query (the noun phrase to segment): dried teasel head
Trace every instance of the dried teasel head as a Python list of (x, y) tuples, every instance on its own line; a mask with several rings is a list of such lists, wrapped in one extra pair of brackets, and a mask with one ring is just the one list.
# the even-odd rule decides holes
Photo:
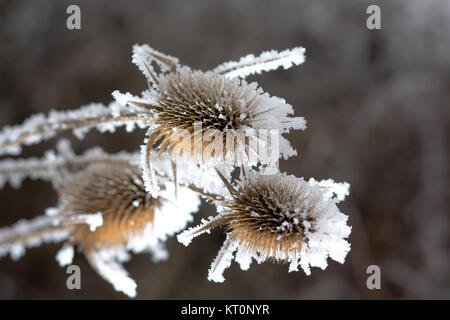
[(179, 188), (178, 199), (175, 199), (173, 183), (167, 180), (160, 180), (161, 196), (156, 199), (146, 193), (140, 167), (122, 160), (135, 157), (120, 154), (116, 156), (109, 155), (101, 159), (89, 152), (84, 156), (76, 157), (68, 162), (59, 163), (57, 170), (45, 160), (25, 160), (16, 167), (17, 171), (25, 165), (34, 166), (43, 178), (45, 165), (53, 172), (53, 181), (60, 197), (60, 205), (47, 211), (47, 216), (39, 216), (29, 221), (20, 221), (11, 227), (0, 230), (0, 256), (9, 253), (14, 258), (19, 258), (23, 253), (25, 248), (36, 246), (43, 242), (68, 240), (56, 256), (61, 266), (71, 264), (74, 256), (74, 248), (78, 247), (82, 251), (93, 268), (116, 289), (132, 297), (136, 295), (136, 284), (121, 264), (130, 258), (129, 253), (151, 252), (155, 262), (167, 258), (168, 254), (163, 245), (167, 237), (185, 228), (186, 224), (192, 220), (192, 213), (197, 211), (199, 203), (197, 194), (186, 188)]
[[(158, 89), (154, 94), (155, 100), (153, 105), (137, 102), (135, 103), (155, 111), (154, 128), (149, 138), (149, 144), (152, 146), (160, 141), (160, 151), (169, 150), (175, 156), (185, 156), (201, 163), (215, 161), (221, 163), (228, 161), (241, 165), (250, 161), (254, 164), (261, 160), (258, 156), (258, 139), (262, 139), (261, 145), (265, 146), (270, 144), (268, 132), (263, 130), (279, 130), (280, 134), (288, 132), (290, 128), (299, 129), (305, 129), (305, 123), (303, 118), (292, 118), (288, 116), (293, 112), (292, 107), (279, 98), (267, 95), (254, 83), (249, 84), (243, 80), (235, 79), (229, 79), (221, 75), (209, 72), (194, 71), (185, 67), (174, 73), (159, 76)], [(294, 151), (281, 136), (283, 147), (279, 152), (286, 157), (295, 155)], [(252, 145), (248, 140), (253, 139)], [(256, 146), (252, 150), (251, 145)]]
[[(64, 207), (62, 211), (64, 215), (73, 216), (89, 213), (100, 213), (102, 217), (102, 224), (94, 230), (85, 224), (78, 224), (72, 227), (69, 240), (59, 253), (57, 257), (61, 265), (70, 264), (73, 257), (73, 246), (80, 247), (92, 267), (106, 280), (112, 284), (116, 290), (121, 291), (130, 296), (135, 296), (137, 286), (133, 279), (130, 279), (120, 263), (129, 259), (126, 248), (132, 239), (141, 237), (154, 222), (156, 210), (161, 207), (163, 200), (152, 198), (145, 190), (140, 169), (139, 167), (120, 162), (112, 163), (91, 164), (84, 170), (69, 177), (68, 181), (59, 191)], [(163, 249), (158, 247), (158, 241), (152, 239), (141, 244), (161, 258), (168, 255)]]
[(227, 236), (225, 243), (211, 267), (209, 273), (209, 279), (218, 282), (224, 281), (223, 272), (230, 264), (235, 251), (237, 250), (236, 259), (244, 270), (248, 269), (253, 257), (259, 263), (269, 260), (290, 263), (289, 271), (296, 271), (299, 264), (303, 268), (306, 274), (310, 274), (310, 265), (326, 269), (328, 257), (339, 262), (343, 263), (350, 246), (345, 239), (350, 234), (351, 228), (346, 225), (347, 216), (341, 213), (336, 205), (337, 199), (332, 199), (329, 190), (324, 190), (316, 181), (309, 181), (284, 174), (269, 176), (251, 172), (241, 179), (236, 188), (224, 179), (231, 197), (217, 203), (221, 213), (217, 216), (204, 221), (201, 225), (187, 230), (178, 236), (178, 240), (186, 245), (196, 236), (220, 225), (225, 225)]
[[(169, 151), (174, 158), (181, 157), (200, 163), (227, 163), (250, 166), (260, 163), (275, 162), (282, 156), (286, 158), (297, 154), (282, 135), (293, 129), (305, 129), (306, 123), (302, 117), (291, 117), (293, 111), (292, 106), (286, 103), (284, 99), (269, 96), (255, 83), (248, 83), (244, 80), (233, 78), (238, 70), (243, 70), (242, 76), (262, 70), (271, 70), (283, 65), (285, 68), (302, 63), (304, 59), (304, 48), (297, 48), (280, 53), (272, 52), (264, 54), (257, 58), (248, 56), (246, 60), (235, 63), (227, 63), (209, 72), (196, 71), (178, 64), (178, 59), (160, 53), (147, 46), (135, 46), (133, 60), (147, 76), (151, 87), (141, 98), (117, 92), (112, 93), (119, 104), (127, 104), (151, 114), (149, 135), (143, 150), (143, 159), (144, 173), (150, 159), (150, 149), (158, 143), (160, 152)], [(156, 193), (150, 182), (147, 191)], [(159, 66), (161, 73), (156, 73), (153, 65)], [(147, 169), (147, 176), (151, 176), (151, 169)]]
[(156, 209), (160, 208), (163, 200), (151, 197), (145, 190), (139, 167), (123, 163), (111, 163), (92, 164), (82, 171), (71, 176), (66, 185), (61, 188), (60, 196), (64, 204), (64, 215), (72, 216), (100, 212), (104, 223), (93, 231), (85, 224), (75, 226), (71, 234), (74, 243), (81, 246), (84, 251), (98, 250), (105, 247), (120, 245), (125, 245), (131, 237), (142, 232), (149, 223), (153, 223)]
[[(92, 164), (87, 168), (71, 177), (67, 185), (60, 190), (60, 195), (64, 203), (63, 211), (65, 215), (80, 215), (87, 212), (100, 212), (103, 219), (103, 224), (92, 231), (86, 224), (76, 226), (72, 229), (69, 241), (63, 249), (61, 254), (64, 258), (66, 248), (76, 245), (82, 248), (83, 252), (94, 269), (106, 280), (112, 283), (116, 290), (122, 291), (130, 296), (135, 296), (136, 285), (134, 281), (129, 278), (120, 263), (129, 259), (127, 251), (139, 252), (148, 251), (152, 252), (155, 261), (167, 258), (167, 253), (162, 247), (162, 241), (166, 240), (167, 236), (184, 228), (188, 221), (192, 221), (191, 214), (197, 210), (199, 203), (198, 196), (192, 191), (182, 188), (178, 193), (178, 199), (174, 198), (173, 184), (161, 182), (162, 188), (161, 196), (157, 200), (145, 191), (141, 170), (138, 166), (119, 162), (111, 163)], [(64, 260), (62, 264), (71, 263)]]

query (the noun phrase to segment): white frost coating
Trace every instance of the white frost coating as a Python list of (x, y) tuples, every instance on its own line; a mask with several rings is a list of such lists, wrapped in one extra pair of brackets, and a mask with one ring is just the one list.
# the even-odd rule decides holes
[(164, 245), (164, 242), (157, 238), (154, 231), (152, 223), (148, 223), (144, 229), (139, 233), (130, 236), (124, 248), (125, 250), (130, 251), (135, 254), (146, 252), (151, 253), (153, 262), (157, 262), (164, 261), (168, 259), (169, 254)]
[(151, 251), (152, 257), (152, 262), (157, 263), (162, 261), (166, 261), (169, 257), (169, 253), (167, 249), (165, 248), (164, 243), (160, 241), (156, 245), (149, 248), (150, 253)]
[(21, 220), (9, 227), (0, 229), (0, 257), (10, 253), (11, 257), (16, 260), (23, 256), (26, 248), (30, 248), (39, 246), (43, 243), (55, 242), (59, 242), (68, 238), (70, 234), (70, 230), (62, 224), (68, 222), (85, 223), (89, 225), (91, 231), (95, 231), (95, 229), (103, 224), (103, 219), (101, 213), (76, 215), (67, 217), (58, 215), (59, 208), (48, 208), (45, 213), (54, 212), (48, 215), (39, 216), (31, 220)]
[(252, 262), (252, 256), (245, 248), (241, 246), (242, 247), (238, 247), (235, 259), (238, 264), (239, 264), (241, 269), (245, 271), (249, 269)]
[(137, 286), (135, 281), (129, 277), (128, 272), (123, 267), (121, 263), (128, 260), (129, 256), (124, 252), (115, 248), (108, 249), (105, 249), (93, 252), (88, 256), (88, 260), (95, 270), (107, 281), (112, 284), (115, 290), (124, 293), (130, 297), (134, 298), (136, 295), (136, 290)]
[[(327, 266), (327, 259), (328, 257), (340, 263), (343, 263), (347, 254), (350, 250), (350, 245), (345, 239), (351, 234), (351, 227), (347, 225), (348, 216), (340, 212), (335, 203), (343, 199), (343, 195), (348, 194), (348, 183), (337, 184), (328, 179), (324, 183), (313, 181), (306, 182), (302, 179), (291, 177), (292, 183), (296, 178), (298, 183), (300, 182), (308, 193), (308, 196), (303, 201), (309, 202), (309, 206), (314, 208), (314, 226), (307, 221), (303, 221), (303, 224), (307, 241), (302, 245), (301, 250), (292, 250), (288, 258), (288, 262), (290, 262), (289, 271), (297, 271), (297, 266), (301, 266), (306, 274), (310, 275), (310, 267), (318, 267), (324, 270)], [(323, 186), (332, 187), (332, 192), (323, 188)], [(331, 199), (333, 193), (337, 193), (337, 199)]]
[(25, 254), (25, 246), (21, 244), (16, 243), (16, 244), (11, 245), (9, 250), (10, 256), (12, 260), (17, 261), (22, 258)]
[(84, 223), (88, 225), (89, 225), (89, 230), (93, 232), (94, 231), (103, 224), (103, 219), (101, 211), (96, 213), (78, 214), (65, 217), (57, 217), (54, 222), (55, 227), (61, 223), (61, 222), (66, 221), (70, 221), (78, 223)]
[[(177, 179), (178, 185), (192, 185), (207, 193), (225, 196), (229, 195), (228, 191), (217, 174), (215, 169), (217, 169), (223, 174), (226, 179), (230, 178), (234, 168), (233, 166), (220, 164), (215, 165), (208, 163), (201, 165), (187, 159), (186, 161), (177, 159), (176, 163)], [(157, 173), (164, 176), (173, 179), (173, 172), (171, 160), (171, 155), (164, 153), (160, 155), (159, 159), (154, 162), (155, 166), (154, 168)], [(152, 159), (156, 159), (156, 151), (152, 153)]]
[(7, 159), (0, 162), (0, 189), (4, 187), (7, 182), (14, 188), (19, 188), (23, 180), (28, 177), (34, 180), (38, 180), (39, 179), (47, 181), (51, 180), (51, 176), (47, 166), (41, 166), (41, 162), (40, 159), (35, 158), (31, 158), (26, 160), (18, 159), (11, 160)]
[[(186, 227), (187, 223), (192, 221), (192, 213), (196, 212), (200, 203), (198, 195), (189, 189), (182, 187), (178, 187), (177, 199), (175, 196), (175, 187), (172, 181), (161, 181), (162, 186), (160, 195), (163, 200), (161, 206), (155, 209), (153, 222), (147, 224), (141, 232), (129, 236), (126, 245), (113, 247), (107, 252), (121, 252), (124, 254), (131, 252), (135, 254), (143, 252), (148, 252), (152, 254), (152, 261), (157, 262), (168, 259), (168, 252), (164, 246), (164, 242), (168, 237), (182, 230)], [(127, 294), (132, 294), (131, 287), (135, 290), (135, 286), (130, 285), (135, 282), (128, 277), (125, 270), (120, 265), (122, 272), (120, 273), (106, 272), (108, 277), (104, 276), (109, 282), (111, 282), (116, 290), (125, 292)], [(104, 263), (108, 266), (113, 265), (116, 269), (118, 262), (111, 264), (110, 259)]]
[(149, 222), (144, 229), (140, 232), (129, 237), (126, 245), (126, 249), (136, 254), (146, 251), (153, 251), (153, 249), (158, 250), (157, 246), (161, 247), (162, 244), (158, 242), (160, 241), (154, 235), (152, 223)]
[[(351, 234), (351, 227), (347, 225), (348, 216), (341, 213), (335, 204), (339, 199), (331, 199), (332, 193), (321, 188), (320, 184), (315, 181), (303, 182), (302, 184), (309, 185), (308, 197), (304, 201), (310, 201), (317, 213), (315, 215), (314, 228), (308, 221), (304, 221), (303, 224), (307, 241), (303, 245), (300, 252), (297, 250), (292, 250), (288, 258), (288, 262), (290, 262), (289, 271), (297, 271), (297, 265), (301, 267), (307, 275), (311, 274), (310, 267), (318, 267), (324, 270), (327, 266), (327, 259), (328, 257), (340, 263), (343, 263), (347, 254), (350, 250), (350, 245), (345, 239)], [(335, 186), (334, 182), (327, 181), (322, 185), (331, 186)], [(338, 190), (338, 198), (340, 194)]]
[(259, 74), (264, 71), (269, 71), (274, 70), (282, 66), (285, 70), (293, 66), (302, 64), (305, 60), (305, 49), (302, 47), (298, 47), (278, 52), (274, 50), (263, 52), (260, 56), (256, 57), (252, 54), (243, 57), (237, 62), (225, 62), (214, 69), (213, 72), (223, 74), (229, 78), (239, 77), (244, 78), (251, 74)]
[(74, 220), (81, 220), (85, 221), (85, 223), (89, 225), (89, 229), (93, 232), (94, 231), (103, 224), (103, 220), (102, 213), (98, 212), (94, 214), (86, 214), (78, 215), (74, 216)]
[(6, 183), (8, 183), (14, 188), (19, 188), (21, 185), (24, 179), (29, 178), (36, 180), (50, 181), (52, 176), (51, 168), (55, 166), (60, 165), (73, 156), (73, 152), (68, 141), (62, 138), (58, 143), (58, 155), (53, 151), (46, 151), (44, 158), (13, 159), (5, 159), (0, 162), (0, 189), (3, 188)]
[(166, 240), (168, 236), (171, 236), (185, 228), (189, 222), (193, 220), (192, 214), (198, 211), (198, 208), (200, 204), (200, 199), (196, 193), (184, 187), (178, 187), (177, 194), (175, 197), (175, 186), (173, 182), (164, 182), (164, 188), (160, 194), (161, 198), (165, 199), (160, 207), (155, 208), (155, 215), (153, 223), (153, 227), (154, 237), (162, 241)]
[(38, 179), (48, 181), (52, 180), (52, 168), (60, 166), (72, 161), (85, 162), (102, 159), (107, 160), (120, 160), (135, 165), (139, 165), (139, 155), (136, 151), (135, 153), (121, 152), (113, 154), (108, 154), (99, 147), (95, 147), (86, 151), (81, 155), (75, 155), (70, 146), (69, 140), (62, 139), (57, 143), (56, 151), (47, 151), (44, 157), (40, 158), (16, 159), (5, 159), (0, 161), (0, 190), (7, 182), (14, 188), (19, 188), (24, 179), (29, 178), (36, 180)]
[(210, 233), (210, 229), (206, 229), (201, 231), (198, 231), (203, 228), (203, 227), (211, 222), (220, 218), (220, 214), (215, 217), (210, 216), (206, 219), (202, 219), (200, 225), (193, 227), (191, 227), (187, 229), (178, 235), (177, 236), (177, 240), (184, 245), (187, 246), (191, 243), (194, 238), (202, 234), (206, 233)]
[(325, 190), (325, 196), (330, 199), (332, 199), (334, 194), (338, 201), (336, 202), (342, 202), (345, 198), (345, 197), (349, 195), (349, 190), (350, 186), (349, 183), (345, 182), (341, 183), (338, 183), (331, 179), (317, 181), (313, 178), (310, 178), (308, 182), (311, 184), (316, 184), (320, 187)]
[(69, 245), (64, 245), (58, 252), (56, 256), (56, 259), (61, 267), (67, 266), (71, 264), (73, 262), (74, 254), (74, 247)]
[(223, 272), (230, 266), (234, 256), (234, 253), (238, 247), (238, 243), (230, 240), (230, 235), (228, 234), (224, 243), (218, 254), (212, 263), (210, 268), (208, 272), (208, 281), (220, 282), (218, 283), (224, 282), (225, 278), (223, 276)]
[[(293, 243), (287, 257), (285, 251), (269, 250), (259, 247), (242, 239), (236, 239), (233, 244), (239, 247), (236, 260), (244, 271), (248, 269), (253, 258), (259, 263), (272, 259), (279, 260), (286, 260), (289, 264), (289, 272), (298, 271), (299, 265), (308, 276), (311, 272), (309, 267), (318, 267), (324, 270), (327, 266), (327, 257), (343, 264), (351, 245), (345, 240), (351, 233), (351, 227), (347, 226), (348, 216), (340, 212), (336, 205), (338, 199), (332, 198), (332, 193), (322, 187), (315, 181), (306, 181), (302, 178), (297, 178), (291, 175), (281, 174), (269, 176), (262, 176), (253, 172), (248, 172), (245, 180), (239, 183), (252, 183), (256, 186), (260, 183), (276, 188), (282, 186), (283, 190), (289, 190), (300, 196), (291, 198), (290, 202), (283, 202), (275, 192), (272, 200), (283, 214), (279, 214), (279, 219), (284, 220), (276, 230), (281, 231), (296, 230), (295, 226), (301, 223), (305, 238), (301, 246), (299, 242)], [(215, 227), (211, 222), (233, 212), (224, 204), (220, 214), (207, 220), (202, 220), (201, 224), (185, 231), (178, 236), (178, 241), (187, 246), (193, 238)], [(214, 281), (222, 279), (218, 272), (214, 272)], [(258, 212), (248, 212), (249, 216), (258, 216)], [(328, 181), (324, 184), (328, 186), (332, 184)], [(208, 226), (207, 230), (198, 231)], [(227, 257), (234, 257), (228, 253)], [(267, 193), (265, 197), (271, 197)], [(338, 195), (341, 191), (336, 191)]]
[[(203, 73), (184, 68), (180, 73), (180, 79), (184, 79), (186, 83), (192, 82), (205, 83), (210, 83), (202, 89), (206, 92), (211, 91), (213, 95), (222, 90), (236, 93), (240, 98), (237, 106), (232, 100), (231, 95), (216, 97), (220, 106), (230, 108), (231, 105), (240, 110), (241, 115), (248, 117), (248, 124), (239, 126), (235, 132), (235, 148), (225, 148), (226, 163), (238, 163), (253, 166), (261, 162), (266, 163), (276, 161), (281, 157), (286, 159), (297, 154), (283, 134), (287, 134), (292, 130), (306, 130), (306, 120), (302, 117), (290, 117), (294, 112), (294, 108), (283, 99), (275, 96), (271, 96), (262, 89), (256, 82), (248, 83), (244, 80), (234, 79), (226, 79), (211, 72)], [(257, 149), (251, 148), (250, 152), (246, 152), (250, 145)], [(254, 103), (249, 103), (252, 99)]]
[[(145, 122), (138, 120), (124, 120), (110, 121), (103, 123), (99, 123), (98, 119), (104, 120), (113, 117), (127, 116), (131, 115), (133, 110), (128, 107), (120, 105), (115, 102), (111, 102), (108, 106), (98, 103), (92, 103), (75, 110), (65, 111), (50, 111), (48, 115), (38, 114), (32, 116), (19, 125), (13, 126), (6, 126), (0, 132), (0, 155), (7, 154), (16, 154), (20, 153), (21, 149), (19, 145), (9, 145), (21, 137), (26, 137), (21, 144), (29, 145), (36, 144), (42, 141), (47, 140), (55, 136), (57, 131), (62, 130), (71, 129), (74, 123), (84, 122), (83, 127), (76, 126), (77, 128), (73, 130), (75, 135), (81, 140), (87, 132), (92, 128), (96, 128), (101, 132), (113, 132), (116, 127), (122, 126), (137, 125), (142, 128), (146, 126)], [(90, 120), (96, 119), (96, 122)]]
[(90, 231), (95, 231), (96, 229), (97, 228), (103, 225), (103, 218), (101, 212), (97, 212), (99, 213), (93, 215), (89, 215), (86, 219), (86, 223), (89, 225)]
[(45, 210), (45, 215), (48, 216), (55, 216), (59, 214), (60, 214), (60, 208), (50, 207), (46, 209)]
[(168, 237), (185, 228), (187, 223), (192, 221), (192, 213), (197, 211), (200, 202), (198, 196), (191, 190), (181, 187), (178, 190), (177, 200), (175, 199), (174, 190), (174, 184), (171, 182), (163, 183), (164, 187), (160, 195), (164, 199), (162, 205), (156, 208), (153, 222), (147, 224), (141, 232), (130, 235), (125, 246), (115, 246), (96, 251), (88, 256), (89, 261), (103, 278), (112, 284), (115, 290), (123, 292), (133, 298), (136, 294), (136, 284), (134, 280), (130, 278), (120, 262), (129, 260), (129, 251), (135, 254), (143, 252), (150, 252), (152, 255), (152, 261), (157, 262), (168, 259), (168, 252), (164, 246), (164, 242)]
[(131, 104), (130, 101), (148, 104), (152, 105), (157, 103), (156, 99), (151, 95), (146, 94), (145, 98), (141, 98), (133, 95), (129, 93), (121, 93), (120, 91), (116, 90), (112, 92), (112, 95), (116, 102), (120, 105), (124, 106), (128, 106), (137, 110), (145, 111), (148, 112), (148, 109), (146, 109), (135, 104)]
[(43, 243), (56, 243), (67, 239), (70, 234), (68, 230), (57, 228), (61, 220), (57, 217), (40, 216), (30, 220), (21, 220), (9, 227), (0, 229), (0, 257), (7, 255), (9, 253), (13, 260), (19, 260), (25, 253), (25, 249), (28, 248), (38, 247)]
[(143, 171), (143, 176), (142, 176), (144, 183), (146, 191), (149, 192), (152, 197), (156, 198), (159, 196), (160, 188), (158, 184), (155, 176), (155, 172), (153, 168), (153, 164), (149, 160), (149, 156), (146, 143), (141, 146), (141, 167)]
[(147, 79), (151, 85), (155, 85), (154, 80), (150, 73), (151, 71), (155, 75), (157, 74), (153, 68), (153, 64), (155, 64), (160, 68), (161, 72), (165, 72), (170, 71), (172, 65), (179, 65), (179, 59), (175, 57), (162, 53), (156, 50), (145, 44), (143, 45), (134, 45), (133, 48), (132, 62), (137, 66)]

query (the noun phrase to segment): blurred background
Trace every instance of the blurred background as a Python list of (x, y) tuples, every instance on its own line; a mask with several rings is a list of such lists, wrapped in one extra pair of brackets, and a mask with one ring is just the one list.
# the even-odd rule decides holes
[[(345, 1), (300, 0), (156, 1), (66, 1), (0, 0), (0, 126), (20, 123), (33, 113), (77, 108), (90, 102), (110, 103), (112, 90), (139, 94), (147, 85), (145, 79), (131, 61), (132, 44), (147, 43), (158, 50), (179, 57), (182, 63), (197, 69), (207, 70), (225, 61), (235, 60), (244, 55), (270, 49), (282, 50), (300, 45), (306, 47), (307, 59), (301, 66), (250, 77), (272, 95), (283, 97), (294, 107), (296, 115), (307, 118), (308, 130), (293, 133), (288, 137), (300, 155), (281, 163), (282, 170), (303, 177), (330, 178), (351, 183), (351, 196), (339, 206), (349, 217), (351, 250), (344, 265), (331, 261), (325, 271), (315, 268), (309, 278), (302, 271), (288, 274), (288, 266), (268, 263), (253, 266), (244, 273), (235, 262), (225, 273), (226, 281), (222, 284), (207, 282), (207, 271), (224, 239), (221, 229), (200, 237), (186, 248), (173, 239), (168, 240), (170, 259), (155, 265), (146, 254), (135, 256), (125, 266), (138, 284), (138, 299), (367, 299), (450, 298), (450, 204), (449, 181), (450, 128), (450, 4), (449, 0)], [(125, 299), (91, 269), (82, 254), (77, 254), (74, 261), (82, 269), (82, 290), (67, 290), (65, 269), (58, 266), (54, 256), (61, 245), (47, 245), (30, 250), (18, 263), (7, 257), (0, 260), (0, 299)], [(32, 218), (56, 203), (57, 199), (50, 185), (44, 182), (26, 181), (18, 191), (7, 187), (0, 191), (0, 227), (7, 226), (22, 218)], [(142, 143), (144, 132), (127, 133), (120, 129), (116, 134), (91, 132), (82, 143), (68, 134), (77, 153), (98, 144), (111, 152), (136, 149)], [(81, 7), (81, 30), (70, 31), (66, 27), (66, 7), (75, 3)], [(366, 9), (371, 3), (381, 6), (381, 30), (368, 30)], [(373, 264), (381, 267), (381, 290), (367, 290), (367, 267)], [(38, 156), (55, 145), (55, 139), (39, 145), (25, 148), (22, 156)], [(212, 206), (204, 203), (194, 222), (215, 212)]]

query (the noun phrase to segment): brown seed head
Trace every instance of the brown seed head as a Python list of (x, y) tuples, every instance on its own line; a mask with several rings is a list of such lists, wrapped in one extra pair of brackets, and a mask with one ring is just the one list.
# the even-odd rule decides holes
[(237, 241), (250, 252), (262, 252), (265, 256), (275, 259), (280, 256), (286, 263), (290, 252), (294, 247), (296, 251), (301, 251), (301, 246), (308, 241), (307, 233), (315, 233), (316, 220), (320, 214), (321, 193), (311, 194), (308, 184), (292, 180), (303, 180), (291, 176), (281, 175), (270, 176), (251, 174), (251, 179), (243, 179), (237, 190), (228, 185), (233, 199), (219, 203), (224, 209), (222, 216), (199, 230), (211, 228), (222, 224), (226, 225), (226, 229), (230, 234), (230, 240)]
[(88, 225), (84, 224), (76, 225), (72, 233), (75, 243), (79, 244), (86, 250), (94, 249), (114, 245), (125, 244), (129, 237), (143, 230), (148, 223), (153, 221), (155, 207), (159, 206), (160, 201), (153, 198), (145, 192), (141, 171), (137, 166), (113, 163), (105, 163), (101, 164), (92, 164), (82, 171), (72, 176), (67, 184), (63, 189), (61, 196), (64, 201), (66, 210), (65, 214), (72, 215), (101, 212), (103, 219), (103, 224), (94, 231), (90, 230)]
[[(161, 147), (162, 151), (166, 148), (175, 153), (187, 154), (198, 157), (195, 144), (201, 142), (201, 152), (204, 159), (214, 156), (215, 150), (210, 148), (222, 148), (222, 155), (226, 155), (226, 134), (232, 130), (237, 131), (247, 127), (251, 127), (260, 114), (257, 113), (258, 108), (266, 96), (262, 95), (262, 90), (258, 90), (256, 84), (248, 84), (236, 79), (229, 79), (211, 72), (205, 73), (184, 68), (179, 72), (161, 76), (159, 84), (159, 91), (157, 95), (158, 105), (153, 108), (158, 112), (155, 121), (156, 128), (150, 139), (153, 144), (162, 138)], [(220, 141), (216, 140), (216, 136), (206, 139), (201, 136), (210, 133), (218, 134)], [(218, 145), (213, 147), (213, 142)]]

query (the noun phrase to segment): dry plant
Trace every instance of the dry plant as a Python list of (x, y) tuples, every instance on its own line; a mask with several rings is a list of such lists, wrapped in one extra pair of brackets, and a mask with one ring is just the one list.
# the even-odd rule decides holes
[[(36, 246), (45, 241), (66, 241), (56, 258), (61, 265), (71, 265), (75, 246), (83, 253), (93, 268), (116, 289), (132, 297), (136, 296), (136, 284), (121, 265), (130, 258), (130, 253), (151, 252), (155, 261), (168, 258), (163, 241), (185, 229), (203, 198), (215, 204), (219, 214), (202, 221), (199, 226), (188, 229), (178, 235), (178, 240), (186, 245), (196, 236), (221, 225), (226, 226), (226, 241), (210, 268), (208, 280), (224, 282), (223, 272), (230, 264), (236, 250), (236, 260), (244, 270), (248, 269), (253, 258), (259, 263), (269, 260), (289, 263), (289, 271), (297, 271), (299, 266), (309, 275), (311, 266), (326, 269), (328, 257), (343, 264), (351, 245), (345, 240), (352, 230), (346, 225), (347, 217), (335, 206), (348, 195), (349, 184), (329, 180), (319, 181), (294, 177), (277, 171), (279, 157), (287, 158), (297, 154), (284, 136), (292, 129), (306, 129), (306, 121), (301, 117), (292, 117), (293, 108), (282, 99), (265, 93), (256, 83), (248, 83), (243, 79), (248, 75), (304, 63), (304, 49), (299, 47), (291, 50), (266, 52), (257, 57), (248, 55), (235, 62), (227, 62), (208, 72), (197, 71), (179, 64), (179, 60), (144, 45), (133, 48), (133, 61), (145, 75), (149, 86), (140, 96), (113, 92), (114, 101), (108, 105), (92, 104), (73, 111), (51, 111), (48, 116), (36, 114), (20, 125), (4, 128), (0, 133), (0, 154), (20, 154), (22, 145), (30, 145), (53, 137), (64, 130), (72, 130), (81, 140), (89, 129), (96, 128), (101, 131), (112, 131), (123, 125), (129, 132), (138, 127), (148, 131), (140, 152), (108, 154), (98, 147), (75, 156), (67, 142), (61, 141), (56, 152), (50, 151), (41, 159), (5, 159), (0, 162), (0, 187), (7, 183), (19, 187), (22, 180), (29, 177), (51, 181), (59, 197), (57, 206), (47, 210), (45, 215), (0, 230), (0, 255), (10, 254), (15, 260), (24, 254), (24, 248)], [(267, 157), (275, 152), (276, 159)], [(233, 180), (233, 173), (240, 177)]]

